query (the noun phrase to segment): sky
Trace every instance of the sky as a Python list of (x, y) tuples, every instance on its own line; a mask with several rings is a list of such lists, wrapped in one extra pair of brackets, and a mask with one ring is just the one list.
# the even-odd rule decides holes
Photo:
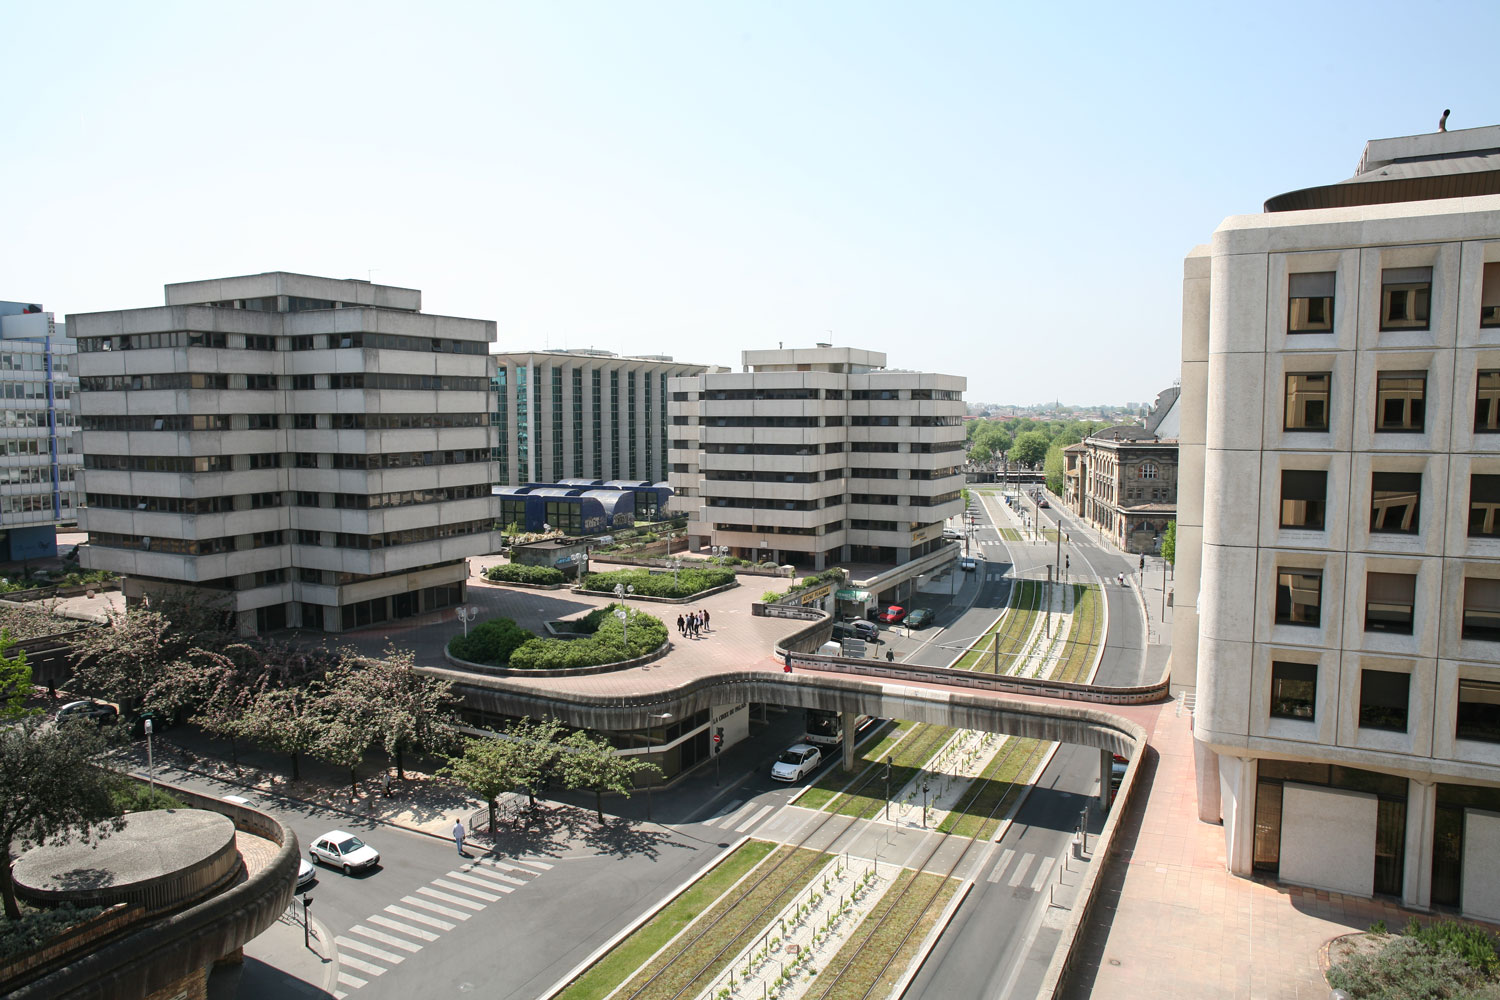
[(1500, 123), (1492, 70), (1479, 40), (1500, 35), (1500, 4), (1295, 3), (1126, 5), (1081, 3), (688, 2), (288, 3), (56, 3), (6, 6), (0, 76), (9, 127), (0, 148), (0, 299), (28, 300), (60, 314), (160, 305), (164, 283), (282, 270), (421, 288), (424, 311), (495, 320), (505, 349), (594, 348), (739, 368), (741, 350), (830, 343), (885, 351), (890, 366), (966, 375), (970, 402), (1095, 404), (1149, 400), (1178, 377), (1182, 259), (1229, 215), (1258, 212), (1268, 196), (1351, 176), (1366, 140), (1431, 131), (1446, 107), (1451, 130)]

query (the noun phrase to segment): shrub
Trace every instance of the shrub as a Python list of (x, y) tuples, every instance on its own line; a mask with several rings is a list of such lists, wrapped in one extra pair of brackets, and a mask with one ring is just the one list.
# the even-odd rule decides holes
[(65, 903), (53, 908), (39, 911), (24, 912), (19, 921), (6, 921), (0, 924), (0, 961), (8, 961), (42, 948), (52, 939), (73, 926), (97, 915), (103, 911), (103, 906), (77, 908), (70, 904)]
[(622, 570), (603, 573), (590, 573), (584, 579), (583, 588), (590, 591), (609, 592), (618, 584), (634, 587), (638, 595), (654, 597), (683, 598), (732, 583), (736, 577), (732, 570), (684, 568), (674, 577), (673, 573), (652, 574), (644, 570)]
[(1329, 970), (1327, 979), (1330, 986), (1344, 990), (1358, 1000), (1492, 1000), (1500, 995), (1493, 983), (1487, 983), (1483, 975), (1452, 952), (1436, 948), (1415, 937), (1394, 937), (1376, 953), (1357, 952)]
[(488, 620), (469, 629), (467, 636), (457, 636), (449, 642), (449, 650), (455, 657), (474, 663), (502, 666), (506, 665), (517, 648), (537, 637), (531, 632), (524, 629), (508, 618), (496, 618)]
[(1490, 977), (1500, 971), (1500, 954), (1497, 954), (1495, 939), (1490, 933), (1479, 927), (1450, 920), (1435, 922), (1424, 927), (1414, 918), (1409, 923), (1404, 934), (1422, 942), (1432, 949), (1449, 953), (1461, 959), (1469, 966)]
[(111, 789), (111, 798), (116, 808), (121, 812), (139, 812), (160, 809), (179, 809), (187, 807), (182, 801), (160, 788), (151, 786), (149, 783), (122, 777)]
[(485, 578), (494, 582), (514, 582), (539, 585), (550, 585), (564, 582), (565, 574), (560, 570), (552, 567), (510, 563), (493, 566), (486, 570)]
[(660, 619), (641, 611), (631, 610), (629, 614), (629, 648), (625, 649), (622, 623), (611, 615), (603, 616), (594, 634), (588, 638), (569, 640), (549, 638), (532, 638), (510, 653), (509, 667), (519, 669), (562, 669), (592, 666), (616, 662), (648, 654), (661, 647), (667, 640), (667, 629)]

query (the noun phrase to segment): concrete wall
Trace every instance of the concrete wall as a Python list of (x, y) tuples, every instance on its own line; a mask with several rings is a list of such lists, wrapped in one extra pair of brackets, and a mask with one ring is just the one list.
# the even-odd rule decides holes
[(1365, 897), (1373, 895), (1377, 801), (1376, 795), (1345, 790), (1286, 783), (1283, 792), (1280, 880)]
[(1500, 921), (1500, 878), (1495, 877), (1495, 859), (1500, 856), (1500, 814), (1475, 810), (1465, 810), (1463, 870), (1465, 876), (1462, 888), (1461, 907), (1464, 915), (1493, 922)]

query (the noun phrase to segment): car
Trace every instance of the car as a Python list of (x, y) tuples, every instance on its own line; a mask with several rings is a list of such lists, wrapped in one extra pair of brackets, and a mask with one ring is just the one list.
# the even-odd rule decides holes
[(299, 870), (296, 878), (295, 887), (297, 890), (301, 890), (312, 883), (316, 877), (316, 870), (310, 862), (304, 859), (300, 859), (299, 864)]
[(222, 801), (229, 802), (238, 805), (254, 809), (260, 809), (259, 805), (255, 800), (245, 796), (235, 794), (227, 795), (221, 797)]
[(1037, 502), (1037, 506), (1041, 509), (1049, 509), (1050, 505), (1049, 501), (1045, 499), (1042, 499)]
[(822, 752), (818, 747), (805, 743), (797, 743), (784, 750), (773, 765), (771, 775), (773, 779), (793, 783), (799, 780), (814, 770), (822, 762)]
[(977, 560), (973, 557), (963, 557), (959, 560), (960, 568), (965, 571), (973, 571), (977, 569)]
[(942, 533), (942, 537), (946, 540), (961, 540), (964, 536), (963, 532), (957, 529), (949, 528), (945, 528)]
[(378, 852), (355, 836), (340, 830), (333, 830), (316, 839), (309, 849), (309, 855), (312, 860), (342, 870), (346, 876), (354, 871), (378, 866), (380, 859)]
[(877, 625), (867, 620), (854, 618), (835, 623), (834, 628), (833, 638), (837, 639), (846, 638), (857, 638), (869, 641), (878, 641), (880, 631)]
[(877, 616), (877, 620), (882, 623), (893, 624), (903, 621), (906, 615), (906, 609), (898, 605), (890, 605), (882, 612)]
[(56, 717), (59, 723), (74, 719), (89, 719), (100, 725), (113, 724), (118, 720), (119, 713), (117, 708), (111, 704), (90, 700), (77, 700), (66, 704), (58, 709)]
[(908, 613), (905, 619), (905, 626), (910, 629), (917, 628), (922, 628), (932, 623), (934, 615), (931, 610), (923, 608), (918, 608)]

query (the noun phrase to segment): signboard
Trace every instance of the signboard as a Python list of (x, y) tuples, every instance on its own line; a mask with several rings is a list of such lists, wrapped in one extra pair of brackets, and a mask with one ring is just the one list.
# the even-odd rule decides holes
[(797, 595), (801, 605), (805, 606), (821, 602), (832, 592), (832, 585), (828, 584)]
[(853, 589), (841, 589), (836, 592), (837, 599), (842, 601), (861, 602), (868, 602), (872, 600), (872, 594), (866, 591)]
[(911, 543), (918, 544), (940, 536), (943, 527), (942, 522), (938, 522), (925, 526), (911, 533)]

